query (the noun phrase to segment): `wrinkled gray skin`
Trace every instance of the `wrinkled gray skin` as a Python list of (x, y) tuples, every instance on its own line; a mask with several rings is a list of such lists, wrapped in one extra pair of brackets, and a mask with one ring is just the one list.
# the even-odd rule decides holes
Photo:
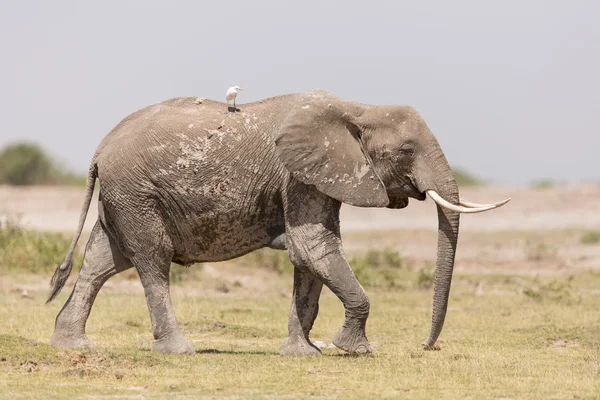
[[(60, 291), (70, 273), (73, 251), (87, 214), (96, 177), (100, 181), (99, 216), (86, 248), (84, 261), (73, 291), (57, 317), (51, 345), (65, 349), (92, 346), (85, 333), (85, 325), (97, 293), (109, 277), (135, 266), (144, 288), (154, 335), (153, 350), (168, 353), (193, 353), (193, 348), (178, 329), (169, 294), (169, 270), (171, 261), (184, 265), (231, 259), (263, 247), (286, 249), (295, 268), (293, 298), (288, 326), (289, 336), (279, 350), (284, 355), (317, 355), (321, 352), (309, 342), (309, 334), (318, 311), (318, 299), (325, 283), (345, 306), (345, 320), (332, 343), (351, 354), (372, 352), (364, 330), (370, 307), (368, 298), (345, 259), (340, 236), (339, 211), (342, 202), (357, 206), (406, 208), (409, 196), (422, 201), (430, 188), (455, 205), (459, 201), (457, 185), (440, 146), (420, 115), (409, 106), (370, 106), (342, 100), (324, 91), (317, 90), (306, 93), (280, 96), (242, 106), (239, 113), (228, 112), (224, 103), (207, 100), (197, 105), (192, 98), (180, 98), (153, 105), (128, 116), (104, 138), (92, 160), (80, 224), (70, 252), (53, 277), (49, 302)], [(459, 227), (459, 215), (438, 206), (439, 232), (432, 326), (424, 347), (433, 349), (444, 324)]]

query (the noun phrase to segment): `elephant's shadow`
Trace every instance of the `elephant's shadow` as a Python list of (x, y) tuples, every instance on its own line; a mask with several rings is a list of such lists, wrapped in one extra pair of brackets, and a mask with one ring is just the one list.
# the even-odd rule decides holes
[(217, 354), (240, 355), (279, 355), (279, 353), (274, 351), (270, 352), (271, 351), (234, 351), (230, 350), (208, 349), (203, 349), (201, 350), (196, 350), (195, 354)]
[[(239, 355), (279, 355), (279, 352), (275, 351), (234, 351), (230, 350), (208, 349), (203, 349), (201, 350), (196, 350), (194, 354), (216, 354)], [(374, 356), (371, 354), (356, 354), (340, 353), (335, 354), (323, 354), (323, 356), (328, 357), (346, 357), (354, 358), (367, 357)]]

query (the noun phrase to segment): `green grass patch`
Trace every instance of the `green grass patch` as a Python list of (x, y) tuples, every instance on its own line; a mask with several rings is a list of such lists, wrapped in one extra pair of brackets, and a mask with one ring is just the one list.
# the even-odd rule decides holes
[(544, 301), (565, 302), (569, 303), (581, 301), (581, 297), (577, 296), (573, 294), (573, 288), (571, 282), (573, 278), (573, 274), (566, 279), (550, 279), (540, 283), (540, 282), (535, 281), (530, 285), (524, 288), (523, 294), (535, 300)]
[(232, 260), (231, 262), (242, 265), (252, 267), (257, 267), (276, 272), (279, 274), (289, 274), (293, 273), (294, 266), (289, 259), (288, 253), (287, 251), (275, 250), (267, 248), (263, 248), (252, 252), (242, 257)]
[(589, 231), (582, 234), (580, 239), (580, 243), (585, 245), (589, 245), (596, 244), (600, 243), (600, 231)]
[(421, 289), (429, 289), (433, 287), (435, 280), (435, 267), (429, 267), (420, 269), (417, 279), (417, 287)]
[(406, 275), (403, 269), (407, 268), (402, 257), (397, 251), (387, 248), (380, 250), (369, 250), (365, 253), (352, 256), (348, 258), (348, 262), (360, 283), (366, 287), (388, 287), (399, 286), (399, 281)]
[[(176, 285), (184, 283), (190, 281), (195, 281), (199, 280), (203, 269), (203, 264), (196, 264), (189, 266), (183, 266), (175, 263), (171, 263), (170, 276), (170, 283)], [(134, 274), (137, 275), (137, 273)]]
[[(44, 273), (53, 271), (55, 267), (61, 263), (65, 256), (72, 240), (63, 236), (62, 234), (50, 232), (42, 232), (23, 228), (13, 220), (10, 219), (6, 221), (0, 221), (0, 264), (2, 271), (40, 273)], [(82, 263), (82, 256), (77, 254), (74, 261), (75, 265), (78, 266)]]

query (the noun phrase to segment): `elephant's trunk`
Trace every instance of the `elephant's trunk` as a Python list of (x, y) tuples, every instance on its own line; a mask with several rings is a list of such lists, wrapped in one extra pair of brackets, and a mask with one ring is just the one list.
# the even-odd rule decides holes
[(434, 291), (432, 321), (431, 330), (429, 336), (423, 343), (426, 349), (433, 349), (437, 348), (435, 344), (442, 330), (446, 315), (455, 257), (459, 226), (459, 213), (445, 209), (437, 205), (438, 217), (438, 234), (437, 257)]
[[(425, 349), (437, 349), (436, 342), (442, 330), (446, 315), (454, 265), (459, 229), (460, 213), (437, 205), (438, 219), (438, 234), (437, 257), (434, 290), (432, 320), (431, 330), (429, 336), (423, 343)], [(442, 197), (453, 204), (459, 204), (458, 186), (447, 161), (440, 149), (429, 165), (432, 174), (421, 182), (424, 188), (434, 190)]]

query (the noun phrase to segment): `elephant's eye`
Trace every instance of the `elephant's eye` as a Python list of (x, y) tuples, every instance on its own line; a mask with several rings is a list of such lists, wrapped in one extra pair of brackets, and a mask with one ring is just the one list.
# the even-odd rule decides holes
[(414, 154), (414, 148), (411, 146), (403, 146), (400, 150), (400, 154), (402, 155), (411, 156)]

